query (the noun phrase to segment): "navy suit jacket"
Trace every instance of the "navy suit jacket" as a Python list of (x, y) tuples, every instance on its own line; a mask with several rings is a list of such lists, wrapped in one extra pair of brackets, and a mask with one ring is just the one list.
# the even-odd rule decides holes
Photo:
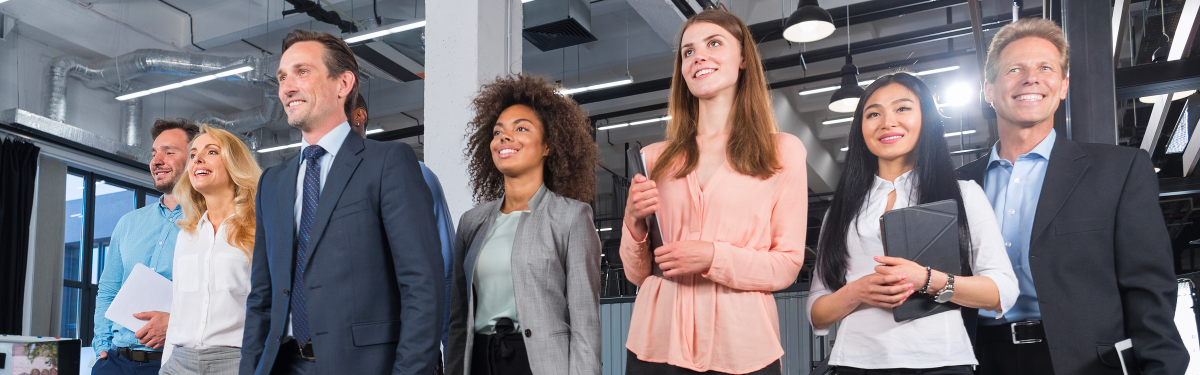
[[(306, 306), (318, 372), (328, 374), (433, 374), (438, 361), (444, 294), (443, 260), (440, 251), (432, 199), (413, 151), (407, 144), (365, 140), (351, 131), (334, 159), (319, 199), (310, 234), (305, 275)], [(252, 288), (248, 298), (240, 374), (269, 374), (280, 350), (299, 350), (294, 346), (282, 346), (286, 334), (296, 247), (294, 209), (297, 177), (301, 160), (299, 155), (266, 170), (260, 179), (256, 205), (256, 231), (252, 267)]]
[[(1029, 260), (1054, 371), (1058, 374), (1122, 374), (1113, 344), (1131, 337), (1134, 353), (1145, 374), (1183, 374), (1189, 357), (1173, 321), (1177, 286), (1173, 272), (1173, 254), (1158, 200), (1158, 181), (1148, 154), (1136, 148), (1073, 142), (1060, 134), (1054, 144), (1036, 210), (1030, 241)], [(973, 180), (983, 186), (989, 155), (962, 166), (958, 171), (958, 178)]]

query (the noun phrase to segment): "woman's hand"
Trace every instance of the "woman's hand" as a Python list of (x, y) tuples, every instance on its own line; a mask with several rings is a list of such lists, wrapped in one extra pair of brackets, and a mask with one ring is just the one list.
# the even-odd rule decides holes
[(897, 276), (905, 276), (909, 282), (915, 285), (917, 290), (924, 288), (927, 282), (926, 277), (932, 275), (933, 279), (926, 293), (940, 290), (946, 282), (946, 278), (944, 273), (939, 271), (931, 272), (927, 272), (925, 267), (912, 261), (902, 258), (883, 256), (877, 256), (873, 259), (883, 264), (875, 267), (875, 271), (879, 274)]
[(662, 246), (655, 250), (655, 262), (663, 272), (664, 277), (672, 277), (705, 272), (711, 267), (715, 249), (713, 243), (705, 241), (686, 240), (673, 242)]
[(909, 278), (901, 275), (886, 275), (875, 273), (856, 280), (848, 284), (846, 288), (852, 293), (852, 297), (859, 302), (879, 307), (893, 308), (903, 303), (913, 292), (914, 283), (908, 282)]
[(643, 174), (637, 174), (631, 181), (624, 217), (624, 222), (635, 239), (642, 239), (646, 238), (648, 229), (645, 218), (658, 211), (658, 193), (655, 181), (646, 178)]

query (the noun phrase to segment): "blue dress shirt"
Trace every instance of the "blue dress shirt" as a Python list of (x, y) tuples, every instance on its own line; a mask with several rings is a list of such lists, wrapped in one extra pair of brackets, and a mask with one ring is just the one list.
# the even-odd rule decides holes
[[(980, 323), (986, 325), (997, 325), (1015, 322), (1041, 320), (1041, 315), (1029, 262), (1029, 250), (1032, 228), (1050, 156), (1056, 137), (1056, 131), (1052, 131), (1028, 153), (1018, 156), (1014, 164), (1001, 158), (998, 153), (999, 141), (992, 148), (984, 180), (984, 189), (996, 215), (1010, 260), (1017, 278), (1020, 292), (1015, 305), (1000, 319), (980, 319)], [(995, 318), (997, 313), (980, 309), (980, 317)]]
[(94, 313), (94, 336), (92, 343), (96, 356), (115, 347), (127, 347), (139, 350), (153, 350), (140, 344), (133, 331), (112, 322), (104, 316), (115, 296), (131, 273), (136, 264), (141, 263), (154, 270), (168, 279), (172, 278), (173, 257), (177, 238), (180, 228), (174, 223), (182, 217), (182, 210), (178, 205), (172, 209), (167, 208), (160, 197), (159, 202), (130, 212), (121, 217), (114, 229), (99, 282)]
[[(454, 226), (444, 193), (437, 176), (423, 162), (419, 162), (424, 179), (431, 192), (434, 202), (434, 212), (437, 223), (442, 255), (444, 262), (445, 288), (445, 306), (450, 306), (450, 300), (453, 277), (452, 275), (453, 257)], [(448, 337), (448, 323), (450, 308), (445, 308), (442, 326), (442, 344), (446, 344)]]

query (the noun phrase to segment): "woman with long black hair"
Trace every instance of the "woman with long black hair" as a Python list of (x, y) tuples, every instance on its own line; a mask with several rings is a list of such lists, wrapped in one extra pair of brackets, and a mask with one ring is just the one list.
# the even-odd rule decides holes
[[(996, 311), (1000, 317), (1014, 304), (1019, 290), (994, 214), (982, 189), (974, 183), (957, 181), (943, 134), (942, 118), (929, 88), (918, 78), (905, 72), (882, 76), (868, 87), (853, 116), (845, 167), (824, 223), (818, 243), (816, 271), (811, 286), (808, 305), (810, 322), (818, 335), (826, 335), (830, 326), (839, 322), (838, 339), (829, 363), (838, 367), (838, 374), (886, 373), (891, 374), (972, 374), (971, 366), (977, 364), (961, 313), (956, 310), (896, 323), (891, 312), (908, 298), (933, 298), (941, 303), (950, 302), (969, 309), (979, 308)], [(964, 276), (952, 277), (961, 270), (934, 270), (908, 260), (884, 256), (879, 219), (887, 210), (950, 199), (958, 201), (960, 247), (962, 254)]]

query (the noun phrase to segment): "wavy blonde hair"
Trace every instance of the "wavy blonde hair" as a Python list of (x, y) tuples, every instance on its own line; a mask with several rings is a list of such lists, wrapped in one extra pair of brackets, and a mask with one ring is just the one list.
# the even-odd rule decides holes
[[(774, 133), (778, 131), (770, 102), (770, 97), (761, 58), (749, 29), (740, 18), (726, 11), (710, 9), (693, 16), (683, 24), (676, 38), (675, 46), (679, 48), (684, 32), (692, 25), (703, 22), (715, 24), (727, 30), (739, 44), (745, 68), (740, 72), (731, 117), (732, 129), (727, 146), (727, 157), (732, 168), (742, 174), (766, 180), (782, 169), (777, 153)], [(666, 132), (667, 145), (650, 174), (657, 180), (672, 170), (674, 178), (683, 179), (698, 166), (699, 152), (696, 137), (698, 133), (699, 99), (690, 92), (682, 72), (682, 56), (677, 48), (674, 58), (674, 69), (668, 105), (669, 120)]]
[[(230, 132), (206, 125), (201, 125), (199, 135), (209, 134), (221, 149), (221, 160), (234, 185), (234, 194), (235, 214), (227, 221), (232, 225), (227, 234), (227, 241), (232, 245), (242, 250), (249, 261), (253, 250), (255, 234), (255, 198), (259, 179), (262, 172), (248, 147)], [(177, 224), (182, 230), (194, 235), (202, 215), (208, 210), (204, 196), (194, 189), (188, 173), (177, 183), (173, 193), (183, 210), (184, 216)], [(190, 171), (193, 165), (190, 157), (185, 170)]]

